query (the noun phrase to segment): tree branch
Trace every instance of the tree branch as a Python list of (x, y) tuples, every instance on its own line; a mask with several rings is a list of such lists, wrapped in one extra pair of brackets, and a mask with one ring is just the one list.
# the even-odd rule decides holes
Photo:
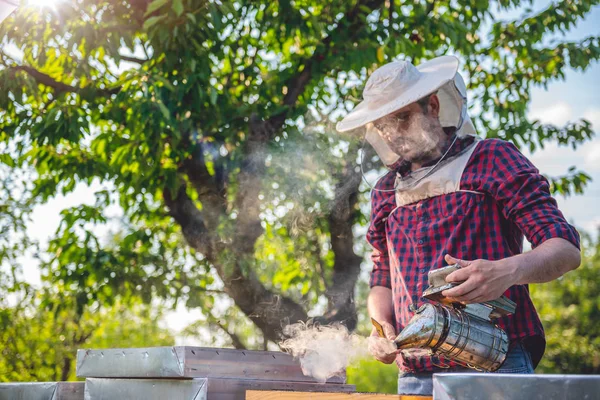
[(210, 289), (198, 288), (199, 289), (194, 289), (200, 292), (202, 292), (214, 294), (225, 294), (225, 291), (221, 290), (214, 289)]
[[(316, 50), (310, 58), (297, 70), (301, 71), (285, 83), (288, 91), (283, 100), (283, 105), (288, 107), (286, 110), (264, 121), (253, 115), (250, 120), (250, 129), (249, 137), (245, 151), (246, 157), (241, 169), (239, 180), (240, 189), (237, 196), (236, 203), (238, 210), (238, 236), (237, 244), (242, 251), (249, 252), (254, 248), (254, 243), (263, 232), (260, 222), (258, 196), (262, 186), (262, 178), (265, 167), (264, 162), (266, 155), (266, 143), (283, 127), (289, 108), (295, 105), (299, 97), (305, 90), (313, 75), (313, 66), (325, 59), (332, 50), (330, 44), (335, 35), (330, 34), (323, 40), (321, 50)], [(366, 0), (363, 5), (359, 2), (341, 19), (348, 22), (349, 26), (348, 30), (351, 37), (359, 30), (359, 26), (365, 22), (358, 17), (362, 6), (373, 10), (383, 4), (385, 0)]]
[(239, 336), (233, 332), (229, 331), (227, 327), (218, 320), (217, 321), (216, 319), (215, 324), (228, 335), (231, 340), (233, 345), (235, 349), (244, 350), (248, 347), (244, 344)]
[(39, 82), (47, 86), (54, 88), (58, 92), (78, 92), (79, 88), (65, 84), (61, 82), (55, 80), (48, 75), (39, 71), (34, 68), (27, 66), (16, 66), (9, 68), (9, 70), (18, 71), (24, 71)]
[(388, 11), (389, 15), (388, 16), (388, 33), (392, 31), (393, 18), (394, 8), (394, 1), (396, 0), (389, 0), (389, 4)]
[(203, 254), (209, 259), (213, 258), (214, 253), (210, 234), (205, 224), (203, 215), (186, 193), (186, 185), (182, 183), (174, 199), (168, 189), (163, 190), (163, 195), (165, 203), (169, 210), (169, 213), (181, 227), (183, 235), (190, 246)]
[[(298, 69), (299, 73), (290, 79), (286, 84), (288, 91), (283, 100), (283, 105), (290, 107), (294, 105), (299, 97), (304, 91), (306, 87), (312, 78), (313, 71), (313, 67), (326, 60), (328, 55), (336, 51), (336, 48), (331, 46), (332, 39), (336, 38), (337, 43), (351, 41), (360, 30), (361, 25), (364, 25), (364, 21), (359, 16), (359, 12), (365, 7), (371, 10), (377, 9), (385, 3), (385, 0), (367, 0), (362, 2), (358, 0), (357, 4), (340, 20), (348, 23), (343, 29), (344, 32), (350, 32), (349, 38), (341, 38), (333, 33), (324, 38), (321, 45), (315, 51), (311, 57), (304, 62)], [(276, 128), (278, 130), (285, 120), (287, 114), (287, 110), (279, 114), (274, 116), (269, 119), (269, 125)]]
[(333, 206), (328, 217), (332, 249), (334, 253), (333, 282), (327, 289), (327, 296), (329, 300), (328, 310), (323, 317), (326, 323), (341, 321), (350, 329), (354, 329), (357, 323), (354, 299), (354, 288), (360, 272), (360, 266), (362, 259), (353, 251), (354, 238), (352, 230), (357, 210), (358, 192), (361, 179), (360, 173), (355, 170), (354, 162), (349, 159), (344, 169), (338, 178), (338, 183), (336, 187)]
[(245, 149), (245, 155), (238, 176), (239, 188), (236, 196), (235, 205), (238, 211), (237, 224), (236, 223), (235, 248), (241, 253), (252, 254), (256, 240), (262, 235), (263, 231), (260, 221), (260, 210), (259, 193), (262, 188), (262, 180), (265, 169), (266, 145), (272, 133), (272, 129), (269, 124), (259, 120), (257, 116), (253, 115), (250, 120), (250, 130)]
[(191, 157), (184, 161), (182, 171), (186, 173), (191, 183), (196, 191), (203, 206), (206, 210), (204, 215), (208, 229), (215, 230), (218, 226), (220, 216), (225, 215), (227, 207), (226, 190), (224, 185), (225, 173), (223, 170), (219, 170), (223, 176), (219, 177), (222, 182), (217, 181), (217, 176), (211, 176), (207, 168), (203, 152), (202, 143), (198, 143)]
[(312, 252), (317, 261), (316, 266), (317, 271), (319, 275), (321, 282), (327, 293), (328, 285), (325, 274), (325, 265), (321, 256), (320, 251), (320, 245), (319, 241), (317, 237), (313, 238), (315, 239), (310, 239), (314, 248)]
[(61, 374), (60, 381), (67, 381), (69, 377), (71, 369), (71, 363), (72, 359), (68, 356), (64, 356), (61, 370)]
[(147, 59), (141, 59), (139, 58), (122, 55), (119, 55), (120, 59), (126, 61), (139, 64), (141, 65), (151, 60)]
[(254, 273), (250, 271), (247, 276), (240, 276), (229, 281), (225, 286), (225, 290), (242, 312), (248, 316), (260, 330), (262, 330), (267, 340), (271, 340), (277, 342), (281, 339), (280, 334), (283, 327), (291, 323), (302, 321), (306, 321), (308, 317), (306, 312), (302, 306), (286, 296), (276, 294), (265, 288), (263, 284), (257, 279)]
[(214, 242), (217, 238), (206, 228), (204, 213), (200, 212), (194, 203), (186, 193), (186, 185), (182, 184), (174, 198), (168, 189), (163, 190), (163, 195), (170, 214), (181, 227), (183, 235), (190, 246), (204, 255), (209, 262), (213, 264), (224, 284), (224, 292), (233, 299), (235, 303), (264, 333), (269, 340), (278, 341), (281, 328), (286, 324), (281, 321), (294, 322), (307, 319), (307, 315), (302, 306), (287, 297), (275, 294), (266, 288), (258, 279), (251, 269), (246, 267), (245, 263), (250, 262), (253, 253), (240, 253), (235, 244), (227, 246), (225, 242)]
[[(58, 94), (66, 92), (81, 93), (89, 87), (81, 88), (69, 85), (54, 79), (50, 76), (30, 66), (19, 66), (14, 66), (7, 69), (13, 72), (23, 71), (35, 79), (37, 82), (53, 88), (56, 92)], [(121, 88), (103, 89), (92, 88), (94, 92), (100, 95), (107, 96), (118, 93)]]

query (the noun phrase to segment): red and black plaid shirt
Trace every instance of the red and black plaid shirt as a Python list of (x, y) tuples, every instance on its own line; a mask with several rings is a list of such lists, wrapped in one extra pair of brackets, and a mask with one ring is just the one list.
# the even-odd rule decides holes
[[(534, 248), (546, 240), (557, 237), (566, 239), (579, 248), (579, 236), (576, 230), (568, 224), (550, 194), (548, 182), (531, 163), (511, 143), (496, 139), (485, 139), (480, 142), (471, 157), (461, 177), (460, 188), (468, 192), (457, 192), (434, 197), (396, 208), (394, 192), (372, 191), (371, 223), (366, 237), (374, 249), (372, 257), (374, 264), (370, 279), (370, 286), (384, 286), (392, 289), (397, 333), (401, 331), (413, 315), (409, 307), (412, 302), (417, 307), (423, 304), (422, 293), (427, 287), (427, 274), (429, 270), (443, 267), (445, 253), (466, 260), (484, 259), (499, 260), (523, 252), (523, 234)], [(543, 354), (545, 343), (543, 327), (530, 297), (527, 285), (514, 285), (504, 293), (517, 304), (515, 314), (497, 320), (498, 324), (506, 331), (511, 341), (523, 340), (531, 354), (535, 366)], [(404, 371), (437, 371), (430, 357), (403, 358), (400, 354), (397, 359), (398, 366)], [(402, 165), (379, 180), (375, 188), (381, 190), (393, 189), (396, 173), (404, 175), (410, 172), (410, 165)], [(448, 155), (457, 154), (474, 141), (468, 137), (456, 141)], [(447, 360), (442, 360), (443, 364), (457, 365)], [(441, 362), (434, 358), (435, 365)]]

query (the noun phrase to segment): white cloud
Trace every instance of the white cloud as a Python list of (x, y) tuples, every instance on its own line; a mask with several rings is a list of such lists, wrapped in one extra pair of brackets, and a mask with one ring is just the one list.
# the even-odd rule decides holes
[(584, 112), (583, 117), (584, 118), (588, 120), (592, 123), (592, 126), (596, 132), (600, 132), (600, 108), (589, 108)]
[(536, 119), (545, 124), (553, 124), (558, 126), (562, 126), (572, 119), (573, 113), (571, 105), (564, 101), (559, 101), (548, 107), (535, 106), (529, 111), (529, 119)]
[(591, 108), (584, 111), (583, 118), (584, 118), (591, 122), (591, 123), (596, 135), (592, 142), (585, 146), (584, 163), (584, 167), (590, 170), (600, 170), (600, 108)]
[(582, 227), (583, 227), (585, 231), (593, 235), (595, 235), (600, 227), (600, 216), (591, 219), (586, 221), (587, 222), (582, 223)]
[(600, 169), (600, 138), (597, 138), (587, 146), (586, 145), (587, 149), (584, 156), (584, 168), (591, 170), (596, 170)]
[(538, 150), (532, 154), (524, 148), (524, 153), (543, 174), (547, 174), (553, 176), (563, 175), (567, 173), (568, 168), (573, 165), (580, 166), (583, 153), (583, 151), (581, 147), (574, 151), (569, 147), (560, 147), (555, 143), (550, 143), (545, 146), (543, 150)]

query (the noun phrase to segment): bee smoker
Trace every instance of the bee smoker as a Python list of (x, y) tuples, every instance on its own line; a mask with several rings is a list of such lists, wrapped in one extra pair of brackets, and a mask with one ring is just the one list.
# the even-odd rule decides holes
[[(506, 332), (496, 325), (493, 320), (499, 317), (514, 313), (516, 304), (505, 296), (487, 302), (472, 304), (465, 304), (458, 302), (453, 302), (442, 295), (442, 291), (455, 287), (459, 283), (449, 283), (445, 281), (446, 276), (461, 267), (453, 265), (428, 272), (428, 279), (429, 286), (423, 293), (423, 297), (432, 302), (422, 305), (394, 341), (397, 349), (408, 349), (415, 348), (430, 349), (431, 353), (454, 361), (461, 365), (474, 369), (491, 372), (497, 370), (503, 363), (507, 355), (509, 344)], [(376, 326), (380, 324), (373, 322)]]

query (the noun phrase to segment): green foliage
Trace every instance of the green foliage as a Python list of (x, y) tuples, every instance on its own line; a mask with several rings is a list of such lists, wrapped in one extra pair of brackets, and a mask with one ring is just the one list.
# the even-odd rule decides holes
[[(550, 142), (577, 147), (592, 137), (592, 126), (583, 119), (557, 128), (526, 119), (531, 89), (564, 78), (567, 69), (584, 70), (600, 57), (598, 36), (575, 42), (548, 38), (577, 24), (597, 1), (557, 1), (541, 12), (511, 21), (495, 20), (495, 11), (521, 6), (521, 1), (420, 1), (409, 3), (378, 0), (320, 2), (315, 0), (275, 1), (135, 0), (81, 0), (63, 3), (56, 13), (23, 6), (0, 26), (0, 165), (8, 183), (0, 192), (0, 263), (0, 294), (24, 291), (18, 256), (33, 251), (41, 262), (46, 305), (38, 321), (61, 322), (45, 314), (60, 299), (70, 299), (65, 314), (56, 314), (70, 326), (99, 307), (109, 314), (140, 300), (147, 305), (162, 301), (202, 309), (202, 322), (227, 333), (232, 345), (262, 347), (281, 325), (280, 320), (259, 321), (254, 311), (264, 297), (295, 309), (300, 317), (322, 313), (353, 249), (364, 255), (363, 237), (351, 237), (367, 223), (367, 210), (357, 205), (357, 141), (333, 133), (332, 123), (356, 103), (368, 74), (381, 64), (401, 57), (419, 61), (442, 54), (458, 54), (469, 77), (471, 99), (480, 111), (474, 119), (483, 136), (500, 137), (535, 151)], [(64, 208), (60, 226), (48, 244), (40, 247), (25, 235), (25, 224), (35, 205), (74, 191), (78, 184), (99, 185), (96, 204)], [(590, 177), (574, 168), (551, 180), (556, 193), (581, 193)], [(115, 204), (123, 211), (118, 232), (107, 240), (97, 235), (97, 227), (112, 223), (106, 210)], [(9, 306), (10, 319), (22, 329), (37, 320)], [(351, 242), (340, 251), (333, 248), (332, 234)], [(335, 224), (346, 225), (348, 234), (331, 233)], [(257, 326), (242, 327), (239, 318), (250, 318)], [(364, 302), (365, 287), (362, 281), (356, 303)], [(218, 303), (232, 305), (229, 295), (240, 309), (214, 307)], [(361, 186), (360, 201), (365, 204), (367, 188)], [(342, 219), (335, 213), (347, 207)], [(240, 278), (246, 284), (234, 288)]]
[(44, 381), (75, 380), (76, 351), (80, 348), (105, 348), (173, 345), (174, 339), (167, 329), (159, 327), (158, 322), (162, 315), (161, 310), (138, 304), (123, 303), (115, 299), (110, 307), (97, 306), (79, 310), (74, 300), (55, 290), (37, 291), (30, 288), (14, 296), (16, 305), (9, 304), (5, 301), (0, 302), (0, 382), (19, 381)]
[(600, 275), (600, 234), (594, 243), (589, 236), (584, 237), (584, 247), (581, 267), (557, 280), (543, 285), (532, 285), (532, 296), (543, 322), (546, 331), (547, 347), (545, 355), (536, 371), (547, 373), (565, 373), (596, 374), (600, 373), (600, 295), (600, 283), (598, 279)]
[(356, 385), (357, 392), (386, 393), (397, 394), (398, 368), (395, 363), (388, 365), (382, 363), (376, 360), (363, 360), (347, 369), (347, 383)]

